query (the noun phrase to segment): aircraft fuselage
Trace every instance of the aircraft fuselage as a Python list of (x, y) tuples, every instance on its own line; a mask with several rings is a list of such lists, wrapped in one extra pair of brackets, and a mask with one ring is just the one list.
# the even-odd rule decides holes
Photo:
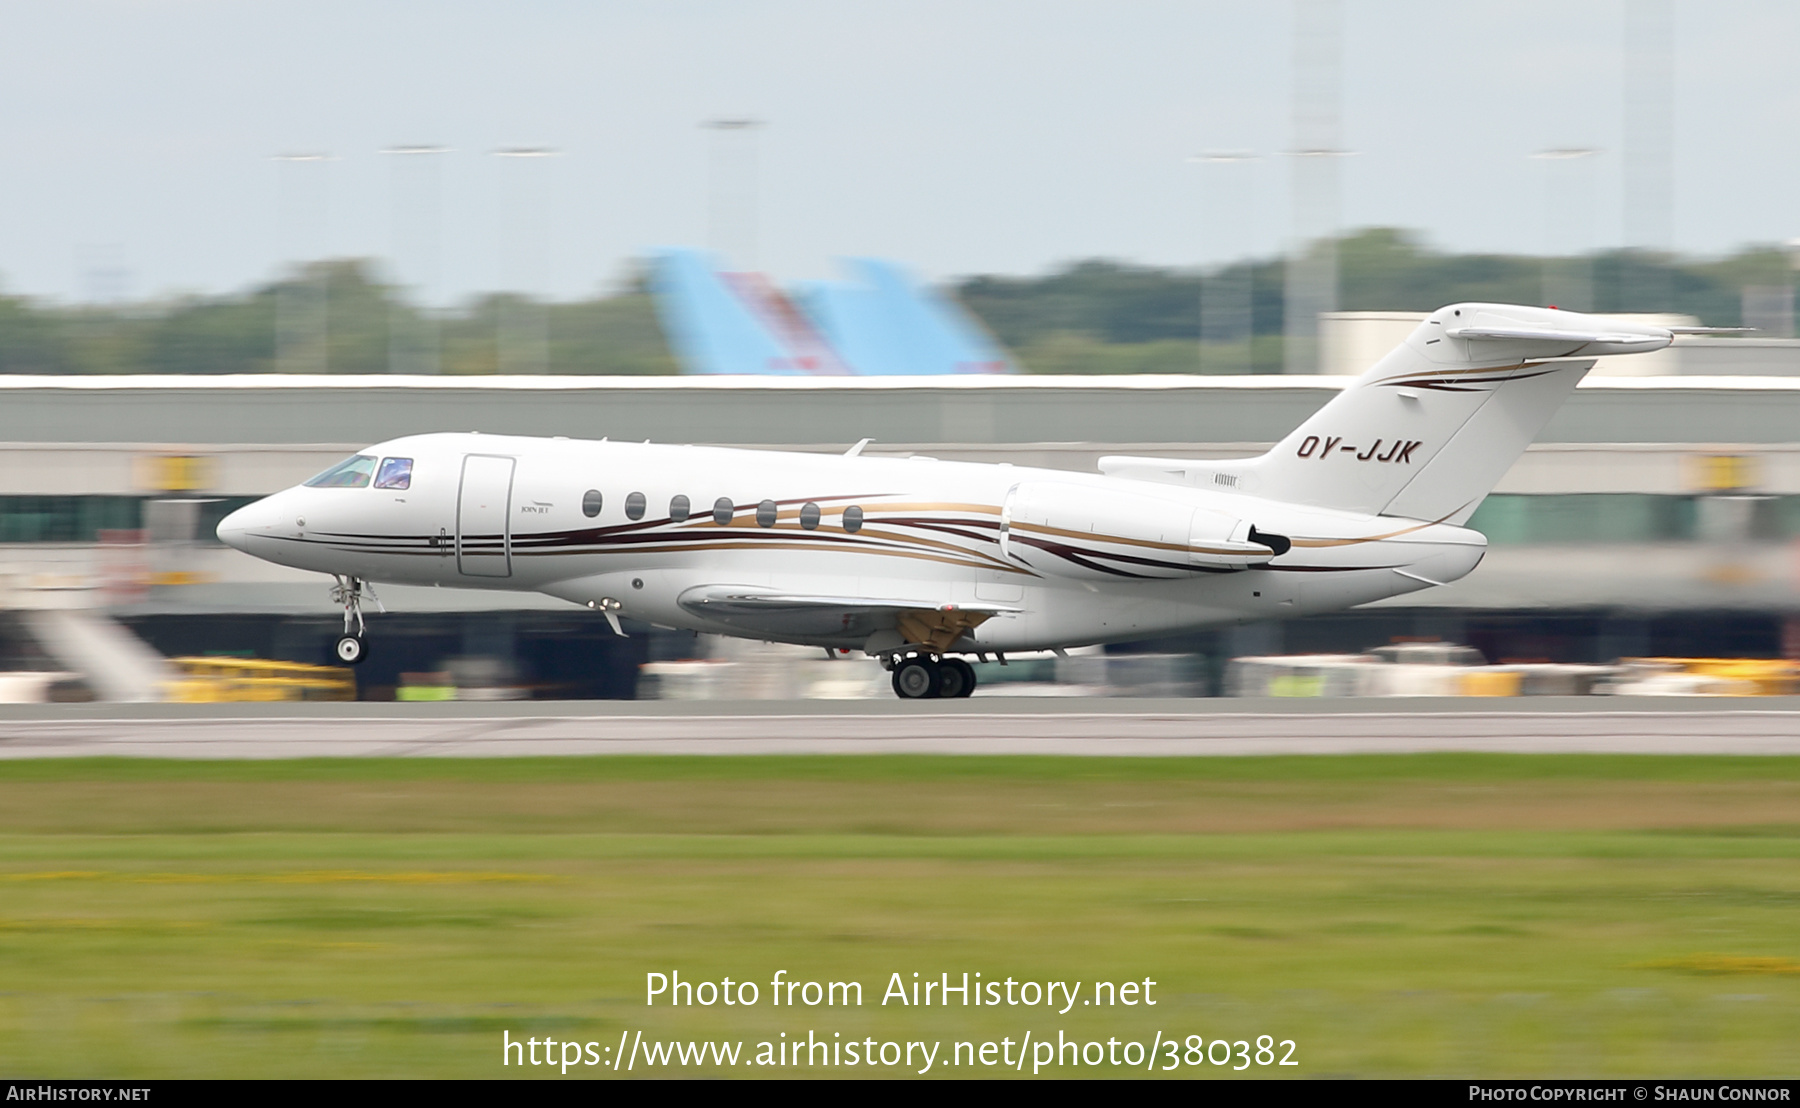
[(1337, 610), (1455, 580), (1475, 568), (1487, 545), (1479, 532), (1443, 523), (1304, 507), (1237, 493), (1116, 477), (1004, 465), (441, 432), (393, 440), (367, 449), (336, 486), (289, 488), (238, 511), (220, 525), (220, 537), (235, 548), (278, 564), (379, 583), (538, 592), (661, 626), (879, 653), (909, 645), (907, 613), (975, 613), (939, 644), (945, 653), (1022, 651), (1144, 638), (1225, 623)]

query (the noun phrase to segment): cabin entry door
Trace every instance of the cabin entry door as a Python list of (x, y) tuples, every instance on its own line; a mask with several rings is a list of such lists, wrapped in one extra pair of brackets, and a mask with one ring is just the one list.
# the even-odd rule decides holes
[(459, 570), (464, 576), (502, 578), (510, 576), (510, 500), (516, 459), (486, 455), (467, 455), (464, 460), (459, 493), (456, 538)]

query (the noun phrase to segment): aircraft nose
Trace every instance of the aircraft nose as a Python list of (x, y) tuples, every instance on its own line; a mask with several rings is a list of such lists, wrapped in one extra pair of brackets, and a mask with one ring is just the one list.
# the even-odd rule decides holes
[(238, 550), (243, 550), (243, 539), (247, 524), (245, 518), (246, 508), (240, 508), (230, 513), (220, 521), (216, 529), (216, 537), (224, 544)]
[(246, 551), (247, 537), (250, 531), (262, 526), (268, 514), (268, 497), (231, 512), (221, 520), (216, 529), (216, 536), (224, 544), (240, 551)]

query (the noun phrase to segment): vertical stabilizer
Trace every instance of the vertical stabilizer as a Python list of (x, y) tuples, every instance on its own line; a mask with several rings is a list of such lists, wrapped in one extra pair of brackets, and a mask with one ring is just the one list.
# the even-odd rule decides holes
[(1003, 373), (1016, 371), (1006, 353), (955, 303), (913, 281), (899, 266), (885, 260), (862, 258), (845, 262), (855, 281), (849, 284), (821, 283), (806, 290), (802, 305), (832, 346), (861, 375), (924, 375), (970, 373)]
[(686, 372), (696, 374), (842, 375), (850, 371), (805, 315), (762, 274), (727, 274), (718, 272), (711, 256), (697, 250), (660, 251), (652, 260), (651, 284), (658, 313), (670, 345)]
[(1434, 312), (1411, 336), (1263, 457), (1243, 465), (1256, 496), (1355, 512), (1463, 523), (1543, 427), (1600, 355), (1645, 352), (1669, 345), (1670, 330), (1558, 310), (1495, 304), (1458, 304)]

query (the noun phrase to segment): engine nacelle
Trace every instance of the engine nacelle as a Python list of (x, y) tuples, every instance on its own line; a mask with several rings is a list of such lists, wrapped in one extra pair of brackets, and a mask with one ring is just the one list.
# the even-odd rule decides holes
[(1009, 491), (1001, 516), (1002, 555), (1044, 573), (1065, 577), (1110, 580), (1135, 578), (1168, 579), (1209, 572), (1240, 570), (1265, 563), (1288, 548), (1279, 536), (1258, 535), (1262, 542), (1251, 541), (1253, 525), (1230, 515), (1152, 495), (1057, 482), (1024, 482)]

